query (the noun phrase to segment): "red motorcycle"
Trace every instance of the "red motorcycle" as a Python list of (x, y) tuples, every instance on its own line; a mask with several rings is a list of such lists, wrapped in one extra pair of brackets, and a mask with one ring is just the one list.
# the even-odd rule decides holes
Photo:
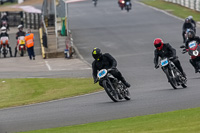
[(123, 0), (119, 0), (118, 2), (119, 6), (121, 9), (122, 11), (124, 9), (125, 5), (125, 1)]
[(25, 52), (26, 54), (26, 49), (24, 36), (19, 36), (21, 37), (18, 37), (17, 45), (15, 49), (15, 58), (17, 54), (17, 52), (21, 55), (19, 56), (24, 56)]
[[(200, 44), (199, 44), (195, 41), (191, 41), (188, 45), (188, 49), (186, 49), (186, 47), (184, 45), (179, 48), (184, 48), (182, 53), (184, 54), (184, 53), (188, 52), (188, 53), (191, 57), (191, 59), (196, 59), (196, 58), (200, 59)], [(198, 71), (196, 71), (200, 73), (200, 60), (198, 60), (197, 62), (196, 60), (196, 65), (198, 69)]]

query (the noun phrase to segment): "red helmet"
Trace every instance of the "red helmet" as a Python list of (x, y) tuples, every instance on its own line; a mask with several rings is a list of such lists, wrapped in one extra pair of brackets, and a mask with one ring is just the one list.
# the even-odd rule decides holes
[(163, 46), (163, 40), (159, 38), (156, 38), (154, 41), (154, 46), (159, 50), (161, 50)]

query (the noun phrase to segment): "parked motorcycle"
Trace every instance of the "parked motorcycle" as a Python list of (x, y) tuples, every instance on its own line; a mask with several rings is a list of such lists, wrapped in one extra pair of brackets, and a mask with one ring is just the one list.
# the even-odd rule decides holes
[(17, 52), (21, 55), (19, 56), (24, 56), (25, 52), (26, 54), (26, 49), (24, 36), (20, 36), (19, 38), (18, 36), (18, 42), (17, 46), (15, 50), (15, 58), (17, 54)]
[[(183, 48), (183, 52), (181, 53), (185, 54), (187, 51), (188, 53), (191, 57), (192, 58), (200, 57), (200, 44), (199, 44), (195, 41), (191, 41), (190, 43), (189, 41), (188, 48), (187, 50), (186, 48), (183, 44), (180, 48)], [(198, 69), (199, 74), (200, 72), (200, 60), (196, 62), (196, 65)]]
[(6, 27), (7, 30), (9, 30), (8, 24), (6, 20), (2, 20), (1, 28), (2, 27)]
[(121, 9), (122, 11), (124, 9), (125, 5), (125, 1), (123, 0), (119, 0), (118, 2), (119, 6)]
[(120, 101), (124, 99), (129, 100), (131, 99), (130, 96), (129, 90), (128, 89), (123, 83), (113, 76), (110, 72), (112, 69), (103, 69), (99, 71), (97, 75), (98, 78), (100, 83), (102, 84), (106, 92), (111, 99), (115, 102), (116, 102)]
[(172, 58), (162, 58), (160, 61), (160, 65), (162, 70), (163, 70), (166, 75), (168, 79), (168, 81), (174, 89), (178, 89), (176, 88), (181, 85), (184, 88), (188, 87), (187, 86), (186, 81), (187, 83), (187, 81), (180, 71), (178, 69), (170, 59)]
[[(1, 48), (0, 53), (4, 54), (3, 55), (5, 59), (6, 58), (6, 54), (7, 56), (9, 50), (7, 46), (8, 44), (8, 37), (1, 37), (0, 41), (1, 39)], [(2, 54), (0, 54), (0, 55), (1, 55)]]

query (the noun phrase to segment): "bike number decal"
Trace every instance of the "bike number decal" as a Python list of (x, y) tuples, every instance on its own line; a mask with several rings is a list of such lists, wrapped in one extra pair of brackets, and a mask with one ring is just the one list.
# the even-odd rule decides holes
[(103, 69), (99, 71), (97, 76), (99, 77), (97, 78), (102, 78), (107, 74), (107, 70), (105, 69)]
[(168, 63), (168, 59), (167, 58), (162, 60), (161, 59), (161, 64), (162, 66), (166, 66)]
[(1, 40), (4, 41), (8, 40), (8, 37), (1, 37)]
[(194, 48), (196, 45), (196, 41), (193, 41), (189, 43), (189, 48)]
[(20, 40), (19, 43), (20, 44), (25, 44), (25, 41), (24, 40)]

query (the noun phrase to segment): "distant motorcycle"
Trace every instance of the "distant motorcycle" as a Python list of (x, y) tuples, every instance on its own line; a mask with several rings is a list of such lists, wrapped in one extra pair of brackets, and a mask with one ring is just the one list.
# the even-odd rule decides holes
[(113, 76), (110, 72), (112, 69), (103, 69), (99, 71), (97, 75), (98, 78), (100, 83), (102, 84), (108, 96), (115, 102), (121, 101), (123, 99), (130, 100), (131, 98), (130, 99), (130, 94), (128, 89), (123, 83)]
[(125, 4), (125, 8), (127, 11), (128, 13), (131, 8), (131, 4), (128, 0)]
[[(9, 51), (8, 46), (8, 37), (1, 37), (0, 41), (1, 39), (1, 48), (0, 53), (4, 54), (3, 55), (5, 59), (7, 54), (8, 54), (8, 49)], [(1, 55), (2, 54), (0, 54), (0, 55)]]
[(176, 88), (181, 85), (184, 89), (185, 88), (187, 87), (186, 82), (187, 82), (185, 78), (182, 74), (170, 59), (171, 58), (162, 58), (160, 61), (160, 65), (162, 70), (163, 70), (166, 75), (168, 79), (168, 81), (174, 89), (178, 89)]
[(187, 28), (184, 35), (185, 41), (186, 42), (188, 38), (188, 32), (192, 30), (193, 29)]
[[(191, 57), (192, 58), (200, 57), (200, 44), (199, 44), (195, 41), (191, 41), (190, 43), (189, 41), (188, 48), (187, 50), (186, 47), (183, 45), (179, 48), (183, 48), (183, 52), (181, 53), (185, 54), (187, 51), (188, 53)], [(196, 62), (196, 66), (198, 67), (198, 71), (200, 74), (200, 60)]]
[(93, 3), (96, 8), (97, 5), (97, 0), (93, 0)]
[(119, 0), (118, 2), (119, 6), (121, 9), (122, 11), (124, 9), (125, 5), (125, 1), (123, 0)]
[(21, 55), (19, 56), (24, 56), (25, 52), (26, 54), (26, 49), (24, 36), (20, 36), (19, 38), (18, 36), (18, 41), (17, 46), (15, 50), (15, 58), (17, 54), (17, 52)]

